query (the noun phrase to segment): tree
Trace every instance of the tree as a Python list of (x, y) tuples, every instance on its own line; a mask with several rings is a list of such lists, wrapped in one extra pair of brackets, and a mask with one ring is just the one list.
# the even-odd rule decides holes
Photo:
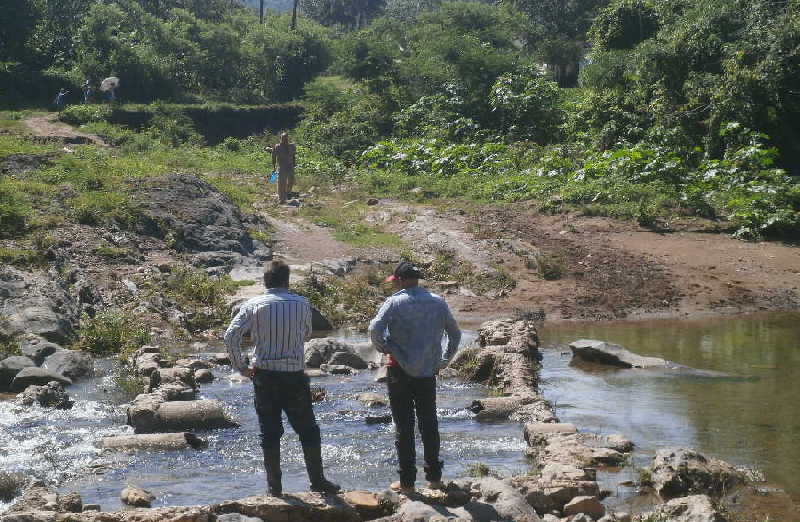
[(21, 61), (27, 53), (26, 45), (38, 18), (39, 14), (32, 0), (0, 0), (0, 11), (2, 15), (0, 19), (0, 61)]
[(308, 16), (319, 23), (328, 26), (340, 25), (352, 29), (358, 29), (363, 27), (382, 10), (385, 4), (384, 0), (300, 0), (300, 9)]

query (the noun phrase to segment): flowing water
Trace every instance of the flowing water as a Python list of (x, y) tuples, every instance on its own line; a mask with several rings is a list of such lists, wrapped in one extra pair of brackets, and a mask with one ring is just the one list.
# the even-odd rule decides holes
[[(787, 313), (718, 318), (602, 323), (566, 323), (544, 327), (541, 336), (545, 351), (543, 376), (545, 396), (556, 404), (558, 417), (583, 429), (603, 433), (620, 433), (633, 440), (638, 446), (634, 463), (647, 466), (656, 449), (674, 446), (690, 447), (738, 465), (762, 470), (768, 483), (785, 489), (796, 501), (800, 500), (800, 324), (800, 313)], [(581, 338), (598, 339), (619, 344), (639, 354), (657, 356), (695, 368), (727, 372), (732, 378), (706, 378), (670, 375), (648, 370), (585, 370), (570, 366), (570, 355), (565, 343)], [(604, 475), (605, 486), (624, 496), (632, 491), (617, 485), (632, 476), (630, 467), (626, 472)]]
[[(562, 420), (599, 433), (622, 433), (638, 445), (633, 464), (644, 466), (658, 447), (688, 446), (737, 464), (762, 469), (770, 483), (785, 488), (796, 500), (800, 498), (800, 383), (797, 378), (800, 359), (800, 314), (771, 314), (694, 320), (603, 323), (568, 323), (548, 325), (540, 331), (544, 347), (543, 392), (555, 405)], [(38, 408), (21, 408), (0, 400), (0, 469), (61, 480), (61, 490), (79, 490), (86, 503), (100, 503), (105, 510), (119, 507), (118, 493), (128, 482), (140, 485), (157, 494), (156, 505), (184, 505), (208, 503), (260, 493), (264, 490), (257, 422), (252, 404), (252, 385), (231, 380), (230, 367), (215, 368), (216, 382), (201, 386), (200, 397), (222, 399), (242, 427), (201, 433), (210, 442), (206, 449), (164, 452), (104, 453), (94, 447), (101, 436), (131, 432), (125, 423), (123, 402), (113, 391), (108, 361), (98, 361), (98, 376), (68, 388), (77, 405), (71, 411), (49, 411)], [(396, 478), (392, 425), (365, 425), (364, 416), (389, 412), (386, 408), (369, 410), (353, 398), (360, 391), (386, 392), (384, 386), (374, 383), (374, 372), (364, 371), (352, 377), (324, 377), (311, 380), (327, 389), (328, 399), (314, 405), (323, 435), (323, 454), (330, 477), (348, 488), (379, 490)], [(473, 399), (486, 396), (487, 389), (453, 380), (440, 380), (438, 403), (446, 477), (464, 476), (469, 465), (480, 461), (505, 474), (526, 472), (520, 425), (513, 423), (477, 423), (465, 409)], [(699, 378), (639, 370), (589, 370), (573, 367), (565, 343), (580, 338), (594, 338), (615, 342), (643, 355), (656, 355), (692, 367), (727, 372), (732, 378)], [(287, 425), (284, 441), (284, 487), (288, 492), (308, 489), (297, 437)], [(632, 497), (633, 489), (618, 485), (636, 474), (634, 465), (618, 473), (600, 473), (601, 484), (616, 493), (611, 504)], [(353, 343), (364, 338), (342, 334)], [(466, 344), (474, 334), (465, 336)]]
[[(72, 412), (47, 413), (39, 408), (28, 409), (23, 415), (9, 403), (0, 403), (0, 426), (13, 442), (2, 452), (2, 469), (32, 471), (51, 478), (56, 474), (65, 479), (60, 489), (80, 491), (85, 503), (99, 503), (105, 509), (120, 508), (119, 493), (127, 483), (134, 483), (157, 494), (155, 505), (185, 505), (204, 504), (263, 493), (265, 488), (257, 418), (253, 407), (252, 386), (249, 382), (237, 382), (228, 366), (212, 369), (217, 378), (213, 383), (200, 386), (200, 398), (220, 399), (240, 424), (240, 428), (199, 432), (209, 443), (205, 449), (127, 454), (100, 453), (93, 444), (103, 435), (131, 432), (124, 425), (124, 406), (110, 404), (103, 389), (106, 378), (96, 378), (69, 389), (77, 404)], [(357, 393), (367, 391), (385, 393), (385, 384), (374, 383), (375, 371), (363, 371), (352, 377), (330, 376), (312, 379), (312, 385), (320, 385), (327, 390), (327, 399), (314, 405), (323, 438), (323, 454), (328, 476), (347, 489), (383, 490), (397, 477), (392, 424), (366, 425), (365, 416), (389, 413), (388, 408), (367, 408), (354, 398)], [(439, 384), (438, 403), (443, 458), (447, 476), (465, 476), (468, 466), (480, 462), (503, 474), (526, 472), (528, 466), (522, 454), (525, 444), (519, 426), (513, 423), (477, 423), (466, 408), (473, 400), (487, 395), (487, 388), (444, 378)], [(308, 483), (298, 438), (285, 421), (286, 432), (282, 446), (284, 491), (307, 491)], [(102, 467), (104, 474), (70, 476), (88, 465)], [(350, 335), (338, 335), (351, 343), (366, 340)], [(422, 464), (419, 460), (419, 480), (423, 479)], [(464, 343), (470, 342), (474, 335), (464, 335)], [(53, 457), (41, 458), (46, 451), (51, 451)], [(53, 440), (60, 450), (47, 445)]]

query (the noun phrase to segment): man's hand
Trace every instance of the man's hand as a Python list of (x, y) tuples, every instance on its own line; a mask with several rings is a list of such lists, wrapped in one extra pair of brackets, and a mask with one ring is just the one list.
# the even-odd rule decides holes
[(240, 372), (243, 376), (248, 378), (251, 379), (254, 377), (255, 373), (255, 369), (253, 368), (248, 368)]

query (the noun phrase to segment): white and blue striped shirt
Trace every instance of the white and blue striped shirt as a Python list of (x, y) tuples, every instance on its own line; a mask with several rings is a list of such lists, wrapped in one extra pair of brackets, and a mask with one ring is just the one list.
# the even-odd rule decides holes
[(249, 333), (255, 349), (254, 368), (290, 372), (304, 370), (304, 343), (312, 329), (312, 312), (309, 304), (304, 297), (289, 293), (286, 288), (270, 288), (264, 295), (253, 298), (244, 303), (226, 331), (224, 340), (233, 367), (241, 372), (248, 369), (240, 347), (243, 335)]

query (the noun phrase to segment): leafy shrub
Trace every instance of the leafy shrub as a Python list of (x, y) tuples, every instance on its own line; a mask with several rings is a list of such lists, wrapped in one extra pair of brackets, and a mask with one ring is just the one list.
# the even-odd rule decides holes
[(62, 110), (58, 115), (58, 119), (63, 122), (76, 126), (92, 123), (107, 122), (112, 110), (109, 105), (97, 105), (92, 104), (88, 105), (71, 105)]
[(226, 297), (234, 292), (239, 285), (228, 276), (218, 277), (213, 277), (203, 270), (184, 267), (178, 267), (166, 280), (165, 285), (154, 290), (164, 293), (176, 301), (180, 309), (187, 313), (186, 326), (191, 333), (203, 331), (225, 324), (229, 318), (229, 312)]
[(555, 142), (558, 137), (558, 127), (563, 119), (559, 108), (560, 98), (560, 90), (557, 84), (531, 68), (520, 73), (508, 73), (499, 77), (492, 87), (489, 98), (489, 105), (498, 115), (503, 129), (510, 138), (516, 140), (532, 140), (540, 143)]
[(93, 319), (84, 316), (77, 341), (75, 345), (77, 349), (88, 351), (96, 355), (129, 354), (150, 341), (149, 331), (139, 322), (137, 318), (126, 312), (119, 310), (110, 310), (97, 314)]

